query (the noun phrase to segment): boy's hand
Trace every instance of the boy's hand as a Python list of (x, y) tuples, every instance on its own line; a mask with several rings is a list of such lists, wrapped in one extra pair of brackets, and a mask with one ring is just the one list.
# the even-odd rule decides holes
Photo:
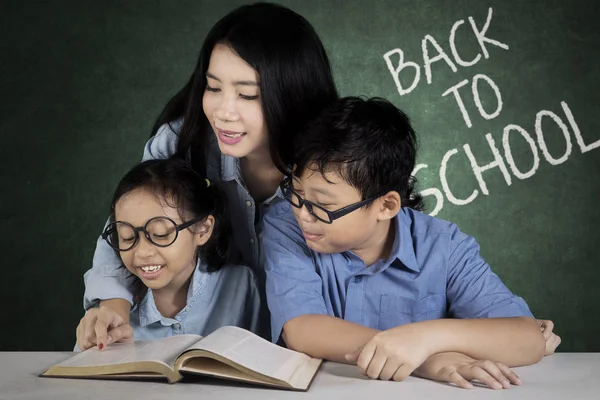
[(452, 383), (462, 388), (467, 389), (473, 388), (472, 380), (477, 380), (491, 388), (496, 390), (510, 388), (511, 384), (520, 385), (521, 380), (510, 368), (503, 364), (490, 361), (476, 360), (462, 353), (448, 352), (434, 355), (429, 358), (415, 371), (415, 375), (424, 378), (432, 380)]
[(544, 337), (546, 341), (545, 356), (553, 354), (558, 346), (559, 346), (561, 342), (561, 337), (553, 333), (554, 323), (549, 320), (537, 320)]
[(133, 329), (117, 312), (110, 308), (105, 306), (99, 306), (101, 307), (89, 309), (81, 320), (76, 330), (77, 344), (80, 350), (83, 351), (97, 344), (100, 351), (108, 344), (115, 342), (129, 342), (133, 341)]
[(428, 348), (424, 345), (425, 341), (420, 331), (415, 325), (407, 324), (377, 334), (363, 346), (346, 355), (346, 360), (356, 364), (366, 375), (373, 379), (401, 381), (407, 377), (430, 356)]

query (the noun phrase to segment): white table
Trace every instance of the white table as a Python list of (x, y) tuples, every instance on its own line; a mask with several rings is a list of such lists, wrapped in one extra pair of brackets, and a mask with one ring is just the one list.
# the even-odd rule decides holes
[(176, 400), (235, 399), (351, 399), (370, 400), (393, 399), (397, 400), (418, 399), (496, 399), (589, 400), (600, 399), (600, 353), (561, 353), (545, 358), (534, 366), (516, 368), (515, 372), (522, 378), (523, 386), (497, 391), (481, 387), (465, 390), (444, 384), (411, 377), (402, 383), (375, 381), (364, 378), (354, 366), (325, 362), (308, 392), (293, 392), (269, 389), (205, 378), (173, 384), (154, 382), (41, 378), (36, 376), (48, 367), (71, 356), (69, 352), (0, 352), (0, 399), (42, 399), (46, 400), (95, 399), (144, 399)]

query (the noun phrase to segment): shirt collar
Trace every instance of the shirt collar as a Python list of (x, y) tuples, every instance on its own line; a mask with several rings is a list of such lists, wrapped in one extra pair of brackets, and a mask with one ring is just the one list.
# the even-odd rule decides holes
[(223, 181), (231, 181), (235, 180), (239, 181), (239, 177), (241, 176), (239, 166), (239, 159), (225, 154), (221, 154), (221, 177)]
[[(371, 266), (367, 267), (369, 273), (373, 274), (378, 273), (383, 271), (392, 265), (396, 265), (399, 263), (405, 267), (415, 272), (420, 272), (412, 243), (412, 236), (410, 230), (411, 218), (402, 208), (395, 218), (391, 222), (395, 226), (394, 235), (394, 240), (391, 252), (387, 260), (380, 260)], [(348, 251), (341, 254), (348, 258), (353, 258), (360, 259), (355, 253)], [(364, 267), (364, 261), (361, 266)]]
[[(152, 290), (149, 288), (146, 295), (136, 306), (139, 312), (140, 327), (144, 327), (160, 321), (165, 326), (171, 326), (175, 321), (171, 318), (164, 317), (157, 308), (155, 303)], [(199, 260), (193, 273), (187, 295), (186, 307), (194, 303), (197, 298), (205, 291), (210, 273), (206, 272), (206, 266)]]
[[(240, 162), (238, 158), (223, 154), (221, 154), (221, 181), (236, 181), (240, 186), (244, 186), (242, 182)], [(271, 203), (274, 199), (284, 198), (280, 188), (278, 186), (276, 192), (262, 203), (267, 205)]]
[(239, 168), (239, 159), (223, 154), (220, 149), (218, 144), (218, 140), (214, 134), (213, 134), (209, 140), (209, 151), (208, 170), (210, 179), (216, 179), (220, 181), (237, 181), (239, 184), (241, 174)]
[(284, 199), (284, 196), (282, 192), (280, 187), (278, 187), (275, 193), (270, 197), (264, 201), (263, 202), (262, 204), (266, 205), (270, 205), (274, 200)]
[(406, 267), (416, 272), (420, 271), (417, 261), (413, 245), (412, 235), (410, 230), (411, 220), (410, 216), (406, 213), (405, 208), (402, 208), (395, 219), (396, 225), (396, 233), (390, 259), (393, 263), (394, 258), (400, 261)]

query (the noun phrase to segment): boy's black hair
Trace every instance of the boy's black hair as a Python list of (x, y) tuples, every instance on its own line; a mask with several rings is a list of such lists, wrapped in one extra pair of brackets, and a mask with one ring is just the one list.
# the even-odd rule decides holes
[(415, 164), (417, 149), (417, 137), (406, 114), (384, 99), (380, 98), (365, 99), (357, 97), (345, 97), (336, 101), (324, 111), (298, 135), (294, 143), (294, 176), (301, 176), (307, 168), (313, 168), (322, 174), (329, 171), (336, 171), (350, 185), (358, 190), (365, 199), (393, 190), (399, 193), (403, 206), (419, 210), (423, 209), (422, 196), (414, 192), (415, 178), (411, 176)]
[(202, 100), (207, 84), (206, 74), (214, 47), (218, 44), (228, 45), (236, 54), (257, 71), (259, 77), (260, 99), (269, 139), (270, 154), (274, 164), (284, 173), (289, 173), (292, 142), (298, 131), (338, 96), (329, 60), (321, 40), (311, 25), (305, 18), (284, 6), (268, 3), (257, 3), (238, 7), (218, 21), (209, 32), (202, 46), (195, 69), (187, 84), (169, 101), (155, 123), (151, 134), (156, 134), (160, 126), (183, 117), (177, 151), (181, 156), (189, 158), (195, 170), (203, 175), (206, 167), (208, 141), (213, 134), (208, 120), (203, 111)]
[[(169, 206), (178, 210), (182, 221), (187, 221), (193, 219), (204, 219), (210, 215), (214, 216), (214, 224), (212, 234), (208, 241), (197, 249), (197, 255), (207, 267), (208, 271), (216, 271), (229, 261), (232, 255), (231, 228), (227, 214), (225, 198), (218, 187), (213, 181), (209, 185), (206, 180), (195, 172), (189, 164), (181, 159), (173, 157), (169, 159), (156, 159), (143, 162), (133, 167), (121, 180), (117, 187), (111, 203), (110, 222), (115, 220), (115, 206), (122, 197), (136, 190), (146, 190)], [(135, 303), (141, 300), (147, 289), (137, 276), (132, 283)]]

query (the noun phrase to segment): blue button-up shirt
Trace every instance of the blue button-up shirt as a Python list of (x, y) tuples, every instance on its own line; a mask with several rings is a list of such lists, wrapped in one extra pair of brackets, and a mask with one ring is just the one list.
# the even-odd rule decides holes
[(249, 268), (244, 266), (226, 266), (216, 272), (207, 272), (199, 264), (193, 274), (188, 291), (186, 306), (173, 318), (164, 317), (156, 307), (152, 290), (149, 288), (144, 298), (131, 310), (130, 323), (134, 331), (135, 340), (142, 340), (159, 338), (181, 334), (197, 334), (205, 336), (222, 326), (233, 325), (249, 330), (260, 335), (264, 335), (261, 324), (261, 298), (255, 276)]
[(265, 218), (263, 244), (266, 257), (266, 280), (267, 299), (271, 315), (271, 330), (273, 342), (278, 342), (284, 323), (296, 317), (308, 314), (323, 314), (336, 317), (375, 329), (384, 330), (412, 322), (450, 317), (459, 318), (476, 318), (532, 316), (525, 301), (510, 291), (479, 254), (479, 246), (473, 238), (461, 232), (455, 224), (403, 207), (393, 222), (395, 226), (395, 237), (391, 254), (387, 260), (380, 260), (369, 267), (351, 251), (335, 254), (320, 254), (310, 249), (306, 243), (289, 204), (282, 201), (271, 208)]
[[(144, 340), (162, 338), (182, 334), (196, 334), (205, 336), (223, 326), (236, 326), (246, 329), (264, 337), (268, 337), (268, 327), (264, 320), (269, 317), (265, 312), (255, 275), (249, 267), (227, 265), (217, 271), (206, 272), (206, 267), (199, 262), (190, 281), (187, 295), (186, 306), (173, 318), (163, 316), (157, 308), (154, 299), (152, 290), (148, 289), (142, 300), (133, 307), (130, 314), (130, 323), (134, 331), (134, 340)], [(129, 276), (128, 284), (132, 283), (133, 276)], [(76, 344), (73, 351), (81, 351)]]

